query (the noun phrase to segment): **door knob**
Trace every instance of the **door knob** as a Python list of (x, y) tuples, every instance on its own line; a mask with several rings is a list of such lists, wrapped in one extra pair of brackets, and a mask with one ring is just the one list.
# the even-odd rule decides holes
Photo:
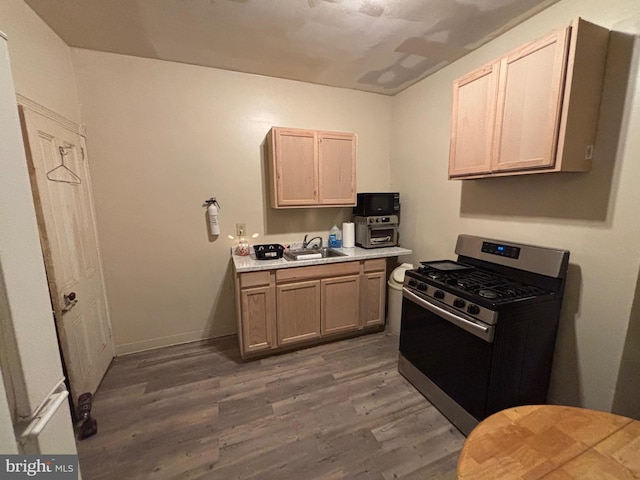
[(71, 292), (68, 294), (64, 294), (63, 299), (65, 304), (63, 308), (61, 310), (62, 313), (65, 313), (72, 309), (76, 304), (77, 302), (76, 298), (76, 294), (75, 292)]

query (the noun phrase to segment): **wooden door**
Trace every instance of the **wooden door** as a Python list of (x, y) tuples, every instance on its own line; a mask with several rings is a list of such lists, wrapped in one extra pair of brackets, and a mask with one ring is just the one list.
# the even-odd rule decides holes
[(385, 290), (386, 271), (379, 271), (364, 274), (362, 288), (362, 306), (361, 325), (365, 327), (384, 324), (385, 320)]
[(549, 167), (554, 166), (562, 101), (570, 26), (514, 51), (501, 60), (497, 107), (497, 121), (495, 133), (492, 167), (493, 171), (502, 171), (528, 168)]
[(318, 204), (318, 158), (316, 142), (316, 132), (308, 130), (275, 128), (273, 130), (272, 164), (275, 186), (275, 207), (314, 205)]
[(320, 280), (314, 280), (277, 286), (277, 328), (278, 346), (289, 344), (320, 337)]
[(31, 180), (54, 315), (74, 403), (80, 394), (87, 392), (95, 393), (114, 355), (114, 351), (95, 222), (91, 185), (84, 138), (61, 124), (29, 108), (21, 107), (20, 111)]
[(450, 146), (449, 177), (488, 173), (491, 169), (492, 150), (498, 80), (499, 64), (496, 62), (476, 70), (454, 81), (453, 86), (453, 102)]
[(356, 201), (356, 146), (355, 135), (346, 133), (318, 132), (319, 181), (319, 205), (355, 205)]
[(241, 304), (243, 347), (243, 353), (263, 350), (267, 350), (274, 347), (273, 342), (273, 335), (272, 328), (275, 323), (275, 308), (274, 287), (270, 286), (255, 287), (241, 290)]
[(360, 278), (359, 274), (350, 276), (340, 277), (321, 280), (321, 331), (322, 335), (357, 330), (359, 326), (359, 316), (360, 310), (359, 306)]

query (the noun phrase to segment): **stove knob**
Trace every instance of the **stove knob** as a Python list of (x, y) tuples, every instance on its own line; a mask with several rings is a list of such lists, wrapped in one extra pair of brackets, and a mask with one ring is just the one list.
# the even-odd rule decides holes
[(453, 306), (457, 308), (464, 308), (466, 304), (466, 303), (463, 299), (459, 298), (456, 298), (453, 303)]
[(467, 307), (467, 312), (474, 315), (480, 313), (480, 309), (477, 305), (473, 304), (472, 304)]
[(417, 286), (418, 290), (422, 291), (426, 291), (427, 289), (427, 285), (423, 283), (419, 283)]
[(434, 293), (434, 297), (437, 299), (442, 299), (445, 297), (445, 293), (441, 290), (436, 290)]
[(411, 287), (415, 287), (417, 285), (417, 281), (413, 279), (411, 279), (410, 281), (409, 279), (408, 285)]

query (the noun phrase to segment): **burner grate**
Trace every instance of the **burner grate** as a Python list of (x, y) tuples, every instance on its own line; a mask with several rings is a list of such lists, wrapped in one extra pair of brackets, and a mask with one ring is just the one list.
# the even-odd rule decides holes
[(418, 269), (419, 274), (442, 286), (443, 290), (460, 291), (492, 301), (501, 303), (531, 298), (543, 295), (550, 294), (547, 290), (528, 284), (488, 271), (477, 268), (455, 271), (441, 271), (425, 266)]

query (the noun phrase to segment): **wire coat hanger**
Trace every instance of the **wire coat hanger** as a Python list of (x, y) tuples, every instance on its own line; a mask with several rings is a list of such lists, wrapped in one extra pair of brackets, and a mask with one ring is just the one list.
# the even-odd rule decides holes
[[(81, 178), (65, 165), (65, 157), (68, 153), (65, 149), (73, 147), (68, 147), (60, 146), (59, 150), (61, 157), (61, 164), (54, 168), (48, 171), (46, 174), (47, 179), (51, 181), (70, 184), (75, 185), (81, 185)], [(55, 178), (52, 174), (57, 171), (62, 171), (63, 174), (67, 174), (68, 179), (62, 178)]]

